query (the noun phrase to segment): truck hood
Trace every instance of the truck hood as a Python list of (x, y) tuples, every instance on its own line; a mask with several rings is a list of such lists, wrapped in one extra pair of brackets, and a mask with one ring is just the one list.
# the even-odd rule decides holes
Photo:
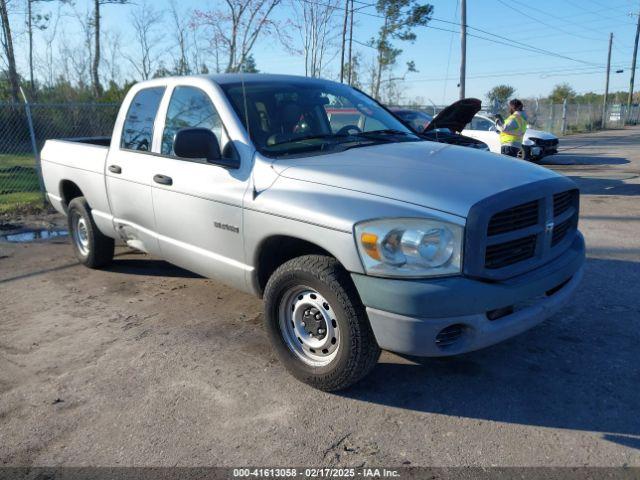
[(559, 176), (550, 170), (522, 161), (515, 161), (511, 158), (467, 148), (425, 141), (388, 144), (350, 149), (342, 152), (295, 159), (279, 159), (273, 163), (273, 167), (279, 175), (287, 178), (346, 189), (404, 202), (446, 212), (465, 218), (471, 207), (479, 201), (502, 191), (533, 182)]

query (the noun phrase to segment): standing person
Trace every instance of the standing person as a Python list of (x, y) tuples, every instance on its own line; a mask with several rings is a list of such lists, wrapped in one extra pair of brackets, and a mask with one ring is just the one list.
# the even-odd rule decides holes
[(523, 103), (517, 99), (513, 99), (509, 101), (509, 117), (505, 120), (503, 125), (499, 127), (501, 146), (501, 153), (508, 156), (517, 157), (522, 147), (523, 138), (527, 128), (527, 117), (524, 111)]

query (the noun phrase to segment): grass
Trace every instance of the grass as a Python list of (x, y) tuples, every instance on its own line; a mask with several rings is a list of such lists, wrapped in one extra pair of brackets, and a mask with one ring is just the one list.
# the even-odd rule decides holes
[(5, 213), (33, 208), (34, 207), (42, 206), (42, 195), (40, 191), (39, 183), (35, 167), (35, 161), (33, 155), (27, 154), (0, 154), (0, 213)]

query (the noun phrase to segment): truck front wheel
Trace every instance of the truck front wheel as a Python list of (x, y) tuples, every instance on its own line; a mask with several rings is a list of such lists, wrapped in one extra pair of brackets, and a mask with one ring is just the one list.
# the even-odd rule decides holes
[(370, 372), (377, 362), (380, 353), (363, 306), (348, 274), (334, 258), (318, 255), (307, 255), (290, 260), (278, 268), (268, 281), (264, 294), (266, 329), (280, 359), (289, 372), (298, 379), (316, 388), (327, 391), (334, 391), (346, 388), (358, 381)]
[(114, 255), (114, 240), (102, 234), (96, 226), (92, 216), (90, 208), (84, 197), (75, 197), (69, 204), (67, 211), (69, 233), (71, 237), (74, 250), (76, 256), (81, 263), (90, 268), (98, 268), (103, 267), (111, 263)]

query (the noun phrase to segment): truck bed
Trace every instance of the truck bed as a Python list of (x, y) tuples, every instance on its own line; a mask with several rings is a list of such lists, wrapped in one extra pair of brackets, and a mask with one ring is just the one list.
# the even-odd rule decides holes
[[(77, 186), (86, 198), (93, 209), (108, 215), (110, 211), (105, 182), (105, 165), (109, 151), (110, 137), (89, 137), (46, 141), (41, 153), (42, 174), (47, 194), (49, 199), (56, 210), (64, 213), (66, 208), (65, 187), (71, 183)], [(109, 228), (110, 222), (106, 222), (104, 228)]]
[(111, 137), (107, 136), (102, 137), (82, 137), (63, 139), (55, 140), (58, 141), (70, 142), (100, 146), (105, 147), (109, 147), (111, 143)]

